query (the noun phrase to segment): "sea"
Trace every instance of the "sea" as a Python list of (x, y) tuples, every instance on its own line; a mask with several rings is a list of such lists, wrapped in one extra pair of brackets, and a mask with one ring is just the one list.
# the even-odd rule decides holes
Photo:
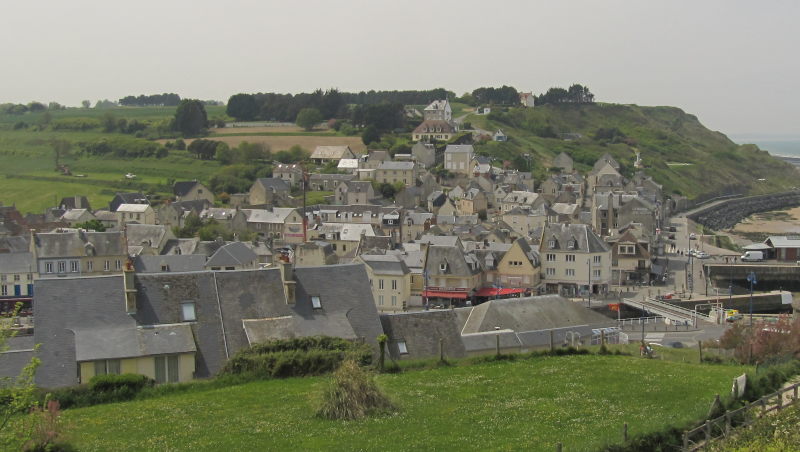
[(772, 155), (776, 157), (782, 158), (796, 165), (800, 166), (800, 136), (790, 136), (744, 135), (729, 135), (730, 139), (739, 144), (756, 144), (761, 150), (766, 150)]

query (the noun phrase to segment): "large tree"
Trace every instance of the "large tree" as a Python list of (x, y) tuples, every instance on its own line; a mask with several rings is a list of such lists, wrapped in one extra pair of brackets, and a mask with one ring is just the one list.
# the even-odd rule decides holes
[(195, 136), (200, 134), (207, 128), (208, 120), (206, 112), (202, 101), (194, 99), (184, 99), (179, 104), (176, 110), (175, 117), (174, 128), (185, 136)]
[(241, 93), (231, 96), (227, 103), (226, 112), (228, 115), (239, 120), (249, 121), (255, 119), (261, 109), (254, 95)]
[(312, 130), (314, 126), (320, 123), (323, 119), (321, 114), (319, 110), (315, 108), (304, 108), (297, 114), (296, 123), (298, 126), (303, 128), (306, 130)]

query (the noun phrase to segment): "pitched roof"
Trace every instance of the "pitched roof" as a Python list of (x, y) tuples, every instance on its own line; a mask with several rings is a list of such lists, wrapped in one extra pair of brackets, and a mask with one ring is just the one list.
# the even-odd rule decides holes
[(163, 225), (129, 224), (126, 226), (126, 233), (129, 246), (138, 246), (144, 243), (148, 246), (153, 247), (158, 247), (162, 242), (169, 232), (167, 226)]
[(474, 147), (471, 145), (458, 145), (450, 144), (446, 146), (445, 153), (469, 153), (470, 155), (474, 154)]
[(166, 325), (111, 327), (98, 326), (75, 329), (75, 357), (77, 361), (92, 361), (104, 359), (115, 359), (168, 354), (189, 353), (197, 351), (190, 324), (172, 324)]
[(401, 170), (405, 171), (414, 169), (415, 163), (413, 162), (383, 161), (378, 168), (380, 170)]
[(203, 271), (207, 256), (191, 254), (172, 255), (158, 255), (154, 256), (146, 255), (138, 255), (134, 261), (134, 268), (137, 273), (185, 272)]
[(425, 120), (419, 125), (414, 129), (413, 133), (434, 133), (438, 132), (443, 133), (453, 133), (457, 131), (454, 125), (447, 121), (443, 120)]
[(332, 159), (353, 158), (355, 156), (349, 146), (317, 146), (310, 157), (312, 159)]
[(231, 242), (220, 247), (209, 259), (206, 263), (206, 267), (219, 267), (234, 266), (249, 265), (257, 261), (258, 257), (247, 245), (241, 242)]
[(78, 209), (73, 208), (66, 211), (61, 217), (62, 220), (69, 221), (75, 221), (79, 220), (82, 216), (86, 215), (95, 216), (87, 209), (82, 208)]
[(43, 233), (37, 233), (34, 237), (34, 243), (37, 258), (65, 257), (76, 256), (88, 256), (93, 254), (99, 256), (127, 256), (127, 247), (124, 233), (120, 231), (104, 232), (95, 232), (79, 230), (78, 231)]
[(117, 209), (117, 212), (122, 212), (141, 213), (145, 212), (152, 207), (148, 204), (120, 204)]
[(442, 99), (444, 100), (435, 100), (430, 103), (424, 110), (427, 111), (434, 111), (445, 110), (447, 106), (449, 103), (447, 99)]
[(254, 183), (262, 186), (267, 189), (271, 189), (277, 192), (288, 192), (291, 188), (287, 182), (283, 179), (277, 178), (271, 177), (273, 178), (258, 178)]
[[(465, 348), (460, 336), (457, 314), (454, 310), (435, 310), (429, 311), (388, 314), (384, 314), (380, 316), (381, 323), (386, 334), (389, 338), (387, 346), (390, 355), (395, 359), (403, 357), (412, 359), (435, 357), (439, 357), (439, 340), (442, 340), (442, 345), (447, 357), (458, 358), (466, 356)], [(401, 341), (405, 343), (407, 355), (400, 355), (398, 345)]]
[(195, 180), (196, 181), (178, 181), (174, 183), (173, 188), (173, 194), (176, 196), (184, 196), (190, 192), (195, 186), (199, 184), (199, 182)]
[(24, 273), (30, 273), (36, 271), (36, 265), (32, 253), (28, 252), (21, 252), (17, 253), (0, 253), (0, 273), (10, 274), (15, 273), (21, 274)]
[[(609, 251), (608, 245), (585, 224), (576, 224), (552, 223), (545, 226), (542, 237), (541, 249), (545, 251), (550, 250), (567, 250), (577, 252), (599, 253)], [(554, 247), (550, 246), (550, 241), (554, 242)], [(570, 242), (575, 246), (570, 249)]]
[(405, 263), (398, 255), (390, 254), (379, 255), (371, 254), (364, 254), (359, 257), (364, 261), (364, 263), (372, 269), (375, 274), (384, 275), (391, 275), (402, 276), (411, 272)]

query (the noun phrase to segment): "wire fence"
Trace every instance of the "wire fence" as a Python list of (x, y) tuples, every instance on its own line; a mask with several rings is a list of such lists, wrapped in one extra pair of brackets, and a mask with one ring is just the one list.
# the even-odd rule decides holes
[(704, 448), (711, 440), (729, 436), (733, 428), (751, 425), (754, 422), (772, 412), (779, 411), (798, 402), (798, 390), (800, 383), (796, 383), (783, 388), (735, 410), (726, 411), (724, 415), (706, 421), (701, 425), (683, 433), (683, 441), (682, 452), (692, 452)]

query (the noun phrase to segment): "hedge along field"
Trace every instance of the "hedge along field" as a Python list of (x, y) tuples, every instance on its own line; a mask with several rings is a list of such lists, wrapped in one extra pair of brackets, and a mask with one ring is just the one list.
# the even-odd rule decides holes
[(120, 450), (301, 450), (316, 449), (339, 450), (554, 450), (556, 442), (562, 442), (566, 450), (590, 450), (621, 441), (623, 422), (628, 422), (630, 436), (656, 431), (670, 425), (681, 426), (705, 414), (715, 394), (729, 392), (732, 378), (744, 372), (745, 367), (675, 363), (621, 356), (565, 356), (448, 367), (377, 376), (378, 383), (401, 409), (394, 415), (350, 422), (325, 420), (314, 417), (327, 377), (268, 380), (213, 390), (170, 394), (164, 397), (64, 411), (70, 439), (81, 451)]

